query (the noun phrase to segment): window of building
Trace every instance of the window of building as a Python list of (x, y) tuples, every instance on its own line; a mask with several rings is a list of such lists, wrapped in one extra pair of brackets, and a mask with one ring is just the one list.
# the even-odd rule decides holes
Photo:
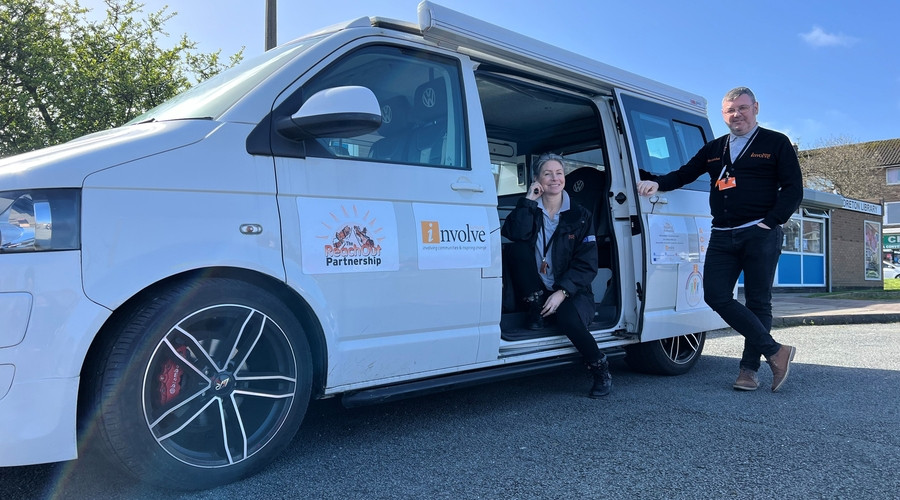
[(889, 185), (896, 185), (900, 184), (900, 167), (891, 167), (886, 169), (886, 183)]
[(799, 252), (801, 247), (801, 220), (798, 218), (793, 218), (783, 225), (784, 236), (783, 239), (783, 245), (782, 252)]
[(820, 254), (824, 253), (824, 247), (822, 243), (822, 237), (824, 233), (823, 229), (824, 225), (823, 222), (804, 220), (802, 221), (803, 237), (802, 250), (806, 253)]
[(885, 204), (885, 208), (884, 225), (896, 225), (900, 224), (900, 202), (886, 202)]
[(776, 286), (825, 286), (826, 247), (825, 238), (825, 223), (829, 216), (827, 212), (820, 210), (802, 209), (793, 215), (791, 219), (782, 226), (784, 234), (782, 245), (782, 254), (780, 258), (776, 274)]

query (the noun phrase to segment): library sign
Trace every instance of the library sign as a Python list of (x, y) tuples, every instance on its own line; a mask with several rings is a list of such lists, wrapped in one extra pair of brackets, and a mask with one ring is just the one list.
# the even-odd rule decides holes
[(882, 214), (882, 208), (881, 204), (867, 202), (859, 200), (847, 198), (843, 198), (843, 209), (881, 216)]

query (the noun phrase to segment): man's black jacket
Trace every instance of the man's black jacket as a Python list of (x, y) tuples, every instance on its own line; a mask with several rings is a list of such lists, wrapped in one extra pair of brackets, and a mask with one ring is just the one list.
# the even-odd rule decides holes
[[(709, 174), (711, 183), (709, 201), (714, 227), (727, 228), (736, 227), (758, 219), (771, 228), (785, 223), (798, 208), (803, 196), (803, 182), (797, 155), (790, 141), (784, 134), (759, 127), (757, 135), (738, 159), (732, 165), (725, 148), (729, 135), (722, 136), (706, 144), (688, 163), (677, 170), (656, 178), (660, 191), (671, 191), (692, 182), (705, 172)], [(724, 166), (737, 185), (732, 189), (718, 190), (715, 184)]]

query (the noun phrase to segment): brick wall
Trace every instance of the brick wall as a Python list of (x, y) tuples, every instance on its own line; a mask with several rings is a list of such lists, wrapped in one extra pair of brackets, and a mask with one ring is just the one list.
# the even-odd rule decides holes
[(836, 209), (832, 211), (831, 226), (831, 277), (833, 289), (837, 290), (844, 289), (873, 288), (883, 289), (880, 271), (881, 255), (878, 256), (879, 268), (879, 280), (865, 280), (865, 258), (864, 221), (882, 222), (882, 218), (874, 215), (842, 209)]
[(894, 184), (885, 186), (885, 201), (900, 201), (900, 184)]

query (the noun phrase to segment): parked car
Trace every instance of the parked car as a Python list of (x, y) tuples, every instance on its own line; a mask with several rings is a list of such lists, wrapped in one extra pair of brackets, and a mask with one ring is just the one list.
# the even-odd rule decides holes
[(890, 263), (884, 262), (883, 265), (883, 279), (900, 279), (900, 266), (895, 265)]

